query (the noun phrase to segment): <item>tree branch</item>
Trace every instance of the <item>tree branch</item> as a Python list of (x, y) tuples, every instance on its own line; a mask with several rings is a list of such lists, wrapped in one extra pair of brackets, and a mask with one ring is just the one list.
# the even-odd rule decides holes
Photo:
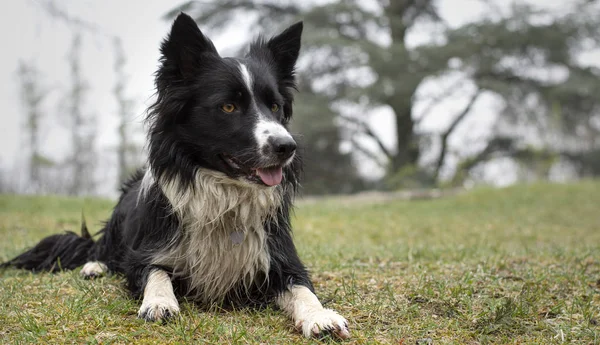
[(354, 148), (355, 148), (363, 154), (367, 156), (374, 162), (379, 166), (382, 168), (386, 168), (386, 163), (381, 161), (381, 158), (375, 153), (365, 147), (361, 144), (355, 139), (351, 137), (350, 141)]
[(482, 162), (484, 162), (495, 156), (494, 153), (505, 153), (506, 156), (511, 156), (511, 152), (516, 150), (514, 138), (502, 136), (503, 137), (495, 137), (488, 141), (486, 147), (473, 157), (464, 159), (458, 166), (456, 174), (453, 178), (453, 183), (455, 184), (463, 181), (471, 170)]
[(67, 24), (78, 28), (95, 34), (99, 34), (111, 38), (116, 37), (108, 33), (101, 29), (97, 24), (86, 21), (70, 16), (67, 12), (60, 8), (52, 1), (35, 1), (38, 5), (52, 17), (61, 20)]
[(433, 11), (431, 11), (431, 0), (427, 0), (415, 1), (414, 0), (406, 7), (410, 7), (412, 13), (409, 12), (408, 18), (405, 18), (407, 27), (412, 27), (419, 17), (424, 14), (435, 14), (435, 16), (440, 17)]
[(417, 120), (415, 120), (415, 125), (419, 125), (422, 121), (435, 106), (458, 90), (458, 87), (466, 81), (465, 79), (460, 79), (454, 83), (439, 95), (435, 96), (431, 102), (427, 106), (419, 115)]
[(230, 19), (231, 11), (243, 10), (245, 13), (252, 12), (257, 12), (261, 14), (260, 18), (256, 21), (264, 27), (273, 24), (278, 25), (286, 20), (285, 16), (296, 16), (300, 14), (300, 8), (293, 4), (281, 4), (277, 2), (266, 3), (249, 0), (206, 0), (202, 1), (189, 1), (180, 5), (163, 16), (164, 20), (171, 20), (177, 16), (182, 10), (191, 13), (195, 13), (193, 17), (197, 23), (203, 23), (203, 27), (219, 30), (227, 27), (233, 23)]
[(358, 125), (360, 128), (362, 133), (368, 136), (375, 141), (379, 148), (388, 159), (392, 159), (393, 155), (385, 146), (378, 136), (375, 134), (367, 123), (358, 119), (343, 115), (339, 115), (342, 120)]
[(448, 146), (448, 138), (469, 113), (472, 107), (482, 93), (482, 89), (478, 89), (475, 93), (471, 98), (466, 106), (460, 114), (455, 118), (446, 131), (442, 133), (441, 138), (441, 150), (436, 163), (433, 177), (436, 182), (439, 177), (439, 173), (444, 163), (447, 154)]

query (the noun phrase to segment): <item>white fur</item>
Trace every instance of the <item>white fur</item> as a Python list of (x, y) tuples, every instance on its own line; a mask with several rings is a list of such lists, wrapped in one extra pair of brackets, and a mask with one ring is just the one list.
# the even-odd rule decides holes
[(247, 88), (251, 96), (252, 98), (253, 96), (253, 77), (250, 72), (246, 65), (240, 63), (239, 67), (242, 77)]
[[(234, 180), (221, 173), (208, 170), (200, 170), (196, 177), (194, 189), (181, 187), (178, 180), (168, 181), (159, 181), (159, 185), (183, 224), (182, 234), (172, 244), (156, 257), (152, 264), (172, 267), (174, 276), (189, 278), (190, 288), (186, 297), (205, 303), (218, 302), (235, 286), (248, 288), (259, 272), (268, 272), (270, 259), (263, 226), (268, 217), (274, 217), (277, 208), (281, 202), (281, 187), (267, 188), (238, 180)], [(240, 232), (244, 234), (244, 240), (237, 245), (231, 238), (232, 232)]]
[(254, 135), (256, 140), (258, 144), (258, 152), (260, 152), (264, 147), (268, 145), (268, 141), (269, 137), (286, 137), (293, 140), (292, 136), (290, 134), (279, 122), (267, 120), (260, 117), (255, 126), (254, 131)]
[(102, 276), (107, 270), (107, 266), (103, 263), (98, 261), (90, 261), (85, 264), (80, 271), (80, 273), (82, 276), (87, 278), (92, 277)]
[(139, 204), (140, 200), (145, 197), (153, 184), (154, 184), (155, 180), (151, 169), (148, 167), (145, 172), (141, 182), (136, 202), (136, 204)]
[(346, 319), (341, 316), (336, 312), (330, 309), (323, 308), (317, 297), (307, 287), (301, 286), (292, 286), (290, 289), (277, 298), (277, 304), (283, 311), (290, 315), (295, 323), (296, 328), (300, 329), (305, 337), (309, 337), (320, 334), (324, 330), (329, 330), (341, 338), (347, 338), (351, 335), (348, 330)]
[(155, 269), (148, 275), (148, 279), (144, 291), (144, 295), (142, 304), (138, 312), (139, 318), (144, 318), (148, 321), (157, 321), (167, 317), (177, 315), (180, 311), (178, 302), (173, 291), (173, 287), (168, 274), (164, 271), (159, 269)]

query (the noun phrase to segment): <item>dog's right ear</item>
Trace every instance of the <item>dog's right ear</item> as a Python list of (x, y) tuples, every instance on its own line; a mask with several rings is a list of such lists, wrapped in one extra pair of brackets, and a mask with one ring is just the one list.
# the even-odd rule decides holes
[(202, 60), (203, 56), (211, 55), (218, 56), (218, 53), (212, 41), (202, 33), (194, 20), (188, 15), (184, 13), (180, 13), (175, 20), (173, 24), (169, 35), (163, 42), (161, 46), (161, 51), (163, 64), (166, 68), (167, 65), (174, 66), (179, 70), (184, 79), (191, 77), (197, 69)]

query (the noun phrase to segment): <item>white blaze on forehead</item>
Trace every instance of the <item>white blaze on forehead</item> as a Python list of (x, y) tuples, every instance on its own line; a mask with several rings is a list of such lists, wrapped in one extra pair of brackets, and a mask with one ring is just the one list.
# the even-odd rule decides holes
[(254, 131), (255, 138), (258, 144), (259, 149), (261, 149), (268, 144), (268, 137), (280, 138), (285, 137), (293, 140), (293, 139), (289, 132), (279, 123), (275, 121), (272, 121), (261, 118), (259, 118)]
[(247, 88), (251, 96), (253, 94), (252, 89), (253, 82), (253, 78), (249, 70), (245, 64), (241, 63), (240, 63), (239, 67), (242, 77)]
[[(267, 145), (269, 137), (281, 138), (284, 137), (289, 138), (293, 140), (289, 132), (277, 121), (268, 119), (262, 113), (258, 112), (258, 120), (254, 130), (254, 134), (260, 150)], [(254, 98), (252, 89), (254, 80), (252, 75), (248, 68), (244, 63), (239, 63), (239, 70), (250, 95), (252, 98), (252, 103), (256, 104)]]

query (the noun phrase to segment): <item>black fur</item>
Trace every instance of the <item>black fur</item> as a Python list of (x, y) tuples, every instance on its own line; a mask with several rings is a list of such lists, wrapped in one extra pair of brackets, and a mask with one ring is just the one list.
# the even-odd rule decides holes
[(0, 264), (0, 268), (13, 267), (29, 270), (36, 272), (44, 271), (57, 272), (61, 270), (71, 270), (81, 265), (86, 262), (90, 251), (94, 244), (86, 226), (85, 221), (82, 221), (81, 236), (69, 231), (64, 234), (59, 234), (50, 236), (44, 239), (34, 247), (7, 262)]
[[(238, 59), (220, 57), (211, 41), (199, 30), (195, 22), (185, 14), (181, 14), (174, 23), (170, 34), (161, 45), (161, 65), (156, 74), (157, 102), (149, 109), (149, 165), (156, 181), (180, 180), (181, 188), (195, 188), (194, 179), (199, 169), (209, 169), (221, 172), (233, 179), (243, 179), (248, 169), (236, 169), (227, 163), (226, 157), (232, 157), (245, 166), (256, 166), (276, 162), (275, 158), (259, 157), (257, 151), (247, 149), (256, 145), (252, 132), (254, 118), (249, 116), (250, 98), (239, 87), (244, 84), (240, 78), (239, 62), (244, 63), (256, 78), (255, 97), (261, 101), (251, 105), (271, 120), (287, 125), (293, 113), (294, 67), (300, 47), (301, 23), (295, 24), (279, 35), (269, 40), (261, 38), (252, 44), (246, 57)], [(101, 236), (96, 243), (88, 235), (78, 236), (73, 233), (50, 236), (28, 251), (1, 265), (31, 270), (36, 272), (75, 268), (89, 261), (99, 261), (106, 264), (110, 272), (123, 274), (133, 298), (141, 298), (155, 254), (179, 237), (182, 230), (181, 220), (172, 210), (170, 202), (156, 183), (151, 185), (140, 198), (141, 182), (145, 172), (140, 171), (125, 184), (118, 202), (111, 216), (100, 232)], [(264, 225), (270, 257), (270, 270), (267, 277), (256, 277), (255, 284), (249, 293), (233, 288), (224, 302), (228, 304), (266, 304), (293, 284), (306, 286), (313, 290), (307, 271), (298, 256), (292, 240), (290, 214), (301, 168), (300, 159), (297, 154), (295, 159), (283, 168), (283, 203), (277, 211), (277, 220), (267, 218)], [(173, 284), (179, 297), (184, 297), (187, 282), (183, 279), (174, 279)], [(225, 115), (218, 105), (229, 102), (236, 104), (236, 111)], [(281, 105), (281, 110), (273, 111), (270, 104)], [(171, 267), (160, 267), (168, 272)]]

